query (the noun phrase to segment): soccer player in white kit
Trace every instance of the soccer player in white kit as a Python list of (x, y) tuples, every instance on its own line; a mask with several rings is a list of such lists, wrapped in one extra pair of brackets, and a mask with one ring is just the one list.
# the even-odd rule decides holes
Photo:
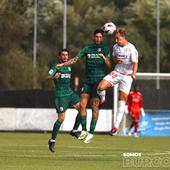
[(112, 52), (113, 59), (116, 64), (115, 68), (114, 69), (111, 73), (104, 77), (102, 81), (98, 84), (97, 91), (102, 101), (103, 100), (105, 99), (105, 91), (106, 89), (115, 85), (118, 84), (119, 94), (118, 98), (117, 115), (115, 123), (110, 133), (112, 135), (116, 135), (118, 131), (118, 128), (123, 117), (123, 116), (125, 109), (125, 105), (127, 98), (129, 92), (131, 87), (132, 81), (136, 78), (136, 74), (138, 67), (138, 53), (134, 45), (127, 41), (125, 30), (121, 28), (119, 28), (114, 32), (114, 36), (116, 43), (113, 47), (113, 54)]

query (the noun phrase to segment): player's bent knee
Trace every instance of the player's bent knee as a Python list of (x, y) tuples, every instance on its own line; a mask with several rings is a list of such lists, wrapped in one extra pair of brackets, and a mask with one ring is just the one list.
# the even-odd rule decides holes
[(63, 122), (65, 118), (65, 114), (59, 114), (58, 116), (58, 120), (61, 122)]
[(121, 91), (119, 91), (119, 100), (122, 100), (126, 102), (128, 95), (125, 93)]
[(106, 88), (112, 87), (112, 84), (105, 80), (102, 80), (99, 84), (97, 88), (98, 91), (102, 91), (108, 89)]
[(99, 91), (105, 90), (104, 89), (104, 85), (103, 80), (98, 84), (97, 89)]
[(87, 104), (86, 102), (80, 102), (80, 107), (81, 109), (86, 108)]

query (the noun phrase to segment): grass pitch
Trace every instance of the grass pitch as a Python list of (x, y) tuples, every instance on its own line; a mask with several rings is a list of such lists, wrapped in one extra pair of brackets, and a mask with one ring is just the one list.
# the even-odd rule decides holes
[[(51, 153), (48, 149), (47, 142), (51, 134), (47, 133), (18, 133), (0, 132), (0, 170), (133, 170), (138, 169), (145, 170), (149, 170), (153, 169), (160, 170), (170, 169), (170, 137), (141, 137), (137, 138), (131, 137), (117, 137), (119, 136), (112, 137), (108, 135), (102, 135), (96, 134), (93, 140), (90, 144), (84, 144), (83, 142), (76, 139), (65, 133), (63, 134), (60, 133), (57, 138), (56, 147), (56, 153)], [(141, 157), (137, 157), (133, 155), (135, 153), (141, 153)], [(131, 154), (134, 156), (129, 156)]]

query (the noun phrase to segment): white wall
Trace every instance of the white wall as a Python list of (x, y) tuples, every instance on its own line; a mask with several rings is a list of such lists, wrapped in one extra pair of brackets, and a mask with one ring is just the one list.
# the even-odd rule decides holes
[[(47, 131), (52, 130), (53, 125), (57, 117), (56, 110), (54, 109), (44, 109), (18, 108), (0, 108), (0, 130), (27, 130), (25, 131), (34, 130)], [(105, 132), (110, 131), (112, 124), (112, 110), (100, 110), (99, 118), (96, 127), (95, 131), (101, 132)], [(76, 115), (77, 115), (77, 111), (74, 109), (68, 109), (66, 113), (65, 120), (61, 127), (60, 131), (70, 131), (72, 128), (74, 124)], [(89, 129), (90, 125), (91, 115), (91, 111), (89, 108), (87, 111), (87, 128)]]

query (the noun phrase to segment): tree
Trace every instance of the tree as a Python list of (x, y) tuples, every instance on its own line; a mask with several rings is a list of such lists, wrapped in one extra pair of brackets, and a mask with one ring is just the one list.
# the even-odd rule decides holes
[(8, 51), (9, 52), (5, 55), (1, 56), (0, 60), (1, 66), (1, 70), (0, 77), (1, 81), (0, 88), (6, 90), (19, 90), (30, 89), (31, 86), (32, 88), (32, 72), (32, 62), (25, 52), (20, 49), (20, 50), (15, 48)]
[[(124, 9), (122, 13), (122, 17), (125, 25), (130, 34), (129, 35), (133, 42), (134, 41), (138, 48), (142, 57), (142, 67), (139, 67), (141, 71), (148, 72), (155, 72), (156, 70), (156, 4), (154, 1), (150, 0), (144, 0), (142, 1), (135, 1), (137, 2), (131, 4)], [(167, 47), (170, 43), (165, 36), (167, 37), (169, 35), (169, 31), (168, 31), (170, 28), (169, 23), (170, 23), (169, 19), (169, 15), (167, 12), (168, 9), (170, 9), (170, 2), (166, 0), (162, 0), (160, 5), (161, 7), (161, 29), (160, 27), (161, 42), (160, 47), (161, 51), (161, 59), (160, 57), (161, 65), (161, 71), (166, 72), (170, 71), (169, 67), (169, 63), (165, 64), (164, 61), (167, 61), (167, 58), (169, 51)]]
[[(106, 0), (88, 0), (84, 1), (80, 0), (69, 0), (67, 7), (67, 46), (70, 50), (70, 57), (75, 56), (80, 49), (85, 45), (91, 43), (91, 39), (94, 29), (99, 28), (106, 22), (111, 21), (115, 23), (119, 27), (121, 26), (126, 28), (128, 35), (129, 41), (135, 44), (140, 54), (140, 61), (139, 70), (143, 72), (156, 72), (156, 1), (150, 0), (143, 0), (139, 1), (133, 0), (116, 0), (112, 1)], [(31, 89), (33, 86), (32, 80), (33, 36), (34, 0), (1, 0), (0, 3), (0, 60), (3, 65), (2, 70), (0, 73), (1, 82), (0, 87), (5, 90), (22, 88), (23, 89)], [(51, 84), (47, 82), (46, 78), (49, 67), (50, 64), (58, 58), (58, 51), (62, 48), (63, 40), (63, 0), (38, 0), (38, 18), (37, 63), (37, 79), (38, 89), (51, 89)], [(170, 0), (162, 0), (160, 3), (160, 14), (161, 21), (160, 26), (161, 60), (161, 72), (170, 72), (170, 66), (169, 57), (170, 49), (170, 43), (168, 38), (170, 35), (169, 29), (170, 29)], [(82, 77), (84, 64), (81, 62), (73, 66), (74, 75), (78, 75)], [(106, 35), (106, 41), (111, 47), (114, 43), (112, 37)], [(29, 81), (26, 85), (25, 77), (20, 75), (19, 70), (20, 67), (25, 76), (29, 74)], [(16, 64), (13, 66), (10, 61), (14, 62)], [(24, 64), (25, 70), (22, 70)], [(12, 80), (14, 76), (16, 80)]]
[[(23, 47), (24, 47), (24, 41), (27, 40), (27, 36), (29, 35), (31, 27), (30, 26), (25, 20), (23, 12), (20, 11), (18, 6), (17, 5), (19, 1), (14, 0), (16, 1), (1, 1), (0, 6), (0, 43), (1, 41), (0, 46), (1, 51), (0, 55), (1, 65), (2, 63), (0, 75), (1, 79), (1, 89), (9, 90), (22, 89), (27, 89), (32, 87), (32, 77), (31, 79), (32, 73), (31, 61), (30, 50), (26, 51)], [(30, 82), (25, 81), (30, 79)], [(31, 77), (28, 79), (26, 78)]]

